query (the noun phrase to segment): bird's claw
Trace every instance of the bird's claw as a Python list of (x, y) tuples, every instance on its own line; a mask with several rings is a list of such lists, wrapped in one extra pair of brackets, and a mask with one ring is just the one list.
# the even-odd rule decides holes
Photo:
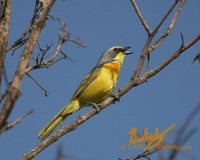
[(59, 123), (62, 129), (64, 128), (64, 126), (61, 120)]
[(115, 95), (110, 95), (110, 98), (111, 96), (114, 100), (113, 104), (115, 104), (115, 101), (120, 102), (120, 97), (116, 97)]
[(97, 113), (101, 110), (100, 106), (98, 104), (90, 102), (87, 102), (87, 104), (94, 106), (92, 107), (96, 109)]

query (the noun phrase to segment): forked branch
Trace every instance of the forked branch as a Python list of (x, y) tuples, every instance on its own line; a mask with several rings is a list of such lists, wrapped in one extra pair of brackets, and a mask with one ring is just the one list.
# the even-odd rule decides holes
[(7, 96), (4, 102), (2, 109), (0, 113), (0, 129), (3, 127), (7, 120), (14, 106), (14, 105), (20, 94), (20, 89), (23, 78), (26, 73), (26, 69), (29, 63), (34, 47), (38, 40), (40, 34), (44, 26), (47, 19), (49, 13), (55, 1), (56, 0), (47, 0), (47, 5), (41, 9), (41, 13), (37, 20), (35, 21), (33, 26), (34, 26), (31, 30), (23, 52), (20, 57), (17, 68), (12, 81), (9, 85), (7, 90), (8, 92)]
[[(170, 32), (171, 34), (172, 28), (173, 28), (178, 16), (184, 5), (186, 1), (187, 0), (175, 1), (174, 3), (167, 12), (161, 20), (156, 29), (156, 31), (152, 32), (149, 26), (144, 18), (141, 13), (135, 1), (136, 0), (131, 0), (131, 2), (139, 18), (148, 34), (148, 37), (139, 58), (138, 63), (133, 75), (130, 79), (126, 86), (119, 89), (114, 95), (114, 96), (107, 98), (106, 100), (99, 104), (101, 106), (101, 110), (102, 110), (108, 107), (108, 106), (116, 101), (115, 97), (119, 98), (135, 87), (140, 85), (145, 82), (150, 78), (156, 75), (162, 70), (165, 68), (177, 58), (187, 50), (194, 45), (200, 40), (200, 34), (195, 37), (190, 41), (184, 44), (183, 39), (182, 40), (181, 46), (166, 60), (153, 70), (145, 72), (143, 75), (141, 74), (146, 58), (150, 53), (153, 49), (150, 47), (151, 43), (157, 32), (162, 25), (163, 23), (169, 15), (174, 9), (176, 5), (179, 1), (180, 4), (177, 10), (174, 15), (172, 20), (169, 26), (169, 31), (167, 31), (167, 36)], [(83, 123), (84, 123), (91, 118), (97, 113), (96, 109), (93, 109), (84, 115), (78, 118), (67, 126), (67, 127), (61, 129), (52, 136), (43, 141), (33, 149), (31, 150), (27, 153), (20, 159), (24, 160), (29, 160), (33, 158), (41, 152), (46, 148), (56, 141), (61, 137), (66, 134), (74, 130)], [(161, 44), (161, 43), (165, 38), (164, 36), (164, 39), (156, 44), (156, 47)]]
[[(96, 109), (93, 109), (84, 115), (78, 118), (66, 127), (62, 129), (61, 129), (52, 136), (43, 141), (33, 149), (31, 150), (22, 157), (21, 160), (29, 160), (33, 158), (41, 152), (46, 148), (56, 141), (61, 137), (66, 134), (74, 130), (83, 123), (84, 123), (95, 115), (97, 114), (97, 113)], [(102, 110), (108, 107), (108, 106), (116, 101), (116, 99), (114, 97), (120, 97), (119, 98), (125, 94), (130, 90), (137, 86), (142, 84), (143, 83), (149, 78), (156, 75), (158, 72), (154, 74), (153, 74), (150, 76), (145, 75), (136, 81), (133, 80), (133, 76), (130, 80), (125, 87), (122, 88), (113, 95), (115, 96), (108, 98), (100, 104), (99, 105), (101, 106), (101, 110)], [(193, 39), (189, 42), (185, 44), (182, 48), (177, 50), (173, 55), (176, 55), (172, 57), (174, 58), (170, 58), (169, 63), (165, 63), (162, 67), (161, 70), (163, 69), (170, 63), (174, 60), (178, 53), (178, 55), (181, 55), (185, 51), (191, 47), (200, 40), (200, 35), (199, 35)]]
[(35, 9), (34, 7), (34, 12), (29, 25), (18, 39), (7, 49), (7, 53), (8, 52), (11, 50), (13, 50), (13, 53), (19, 48), (23, 46), (26, 42), (28, 39), (28, 35), (30, 34), (31, 30), (33, 27), (35, 21), (38, 17), (38, 16), (40, 9), (39, 0), (36, 0)]
[(136, 2), (134, 1), (136, 0), (130, 0), (133, 7), (134, 7), (135, 11), (139, 18), (146, 31), (148, 34), (149, 36), (152, 32), (144, 17), (140, 11), (138, 7)]
[[(58, 19), (61, 25), (60, 31), (58, 35), (59, 37), (58, 43), (56, 49), (56, 50), (50, 58), (46, 59), (44, 59), (44, 57), (47, 52), (51, 47), (53, 45), (47, 46), (47, 49), (42, 49), (40, 45), (39, 46), (40, 50), (42, 54), (42, 56), (41, 58), (37, 57), (36, 60), (36, 64), (31, 65), (27, 67), (26, 72), (27, 73), (35, 69), (38, 69), (47, 68), (51, 66), (62, 59), (66, 59), (67, 58), (72, 61), (74, 61), (62, 51), (62, 46), (67, 42), (71, 42), (77, 45), (80, 47), (84, 48), (85, 47), (79, 39), (75, 40), (71, 39), (71, 34), (67, 28), (65, 23), (61, 20), (63, 19)], [(59, 58), (58, 57), (60, 53), (61, 55), (62, 53), (63, 57)]]

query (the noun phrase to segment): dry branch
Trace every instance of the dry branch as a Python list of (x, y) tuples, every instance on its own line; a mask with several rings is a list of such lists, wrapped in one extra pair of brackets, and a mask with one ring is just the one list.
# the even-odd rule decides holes
[(19, 48), (23, 46), (26, 42), (28, 39), (28, 35), (30, 34), (31, 30), (33, 27), (35, 21), (38, 17), (38, 16), (40, 9), (39, 4), (39, 0), (36, 0), (35, 9), (34, 7), (34, 12), (29, 25), (18, 39), (7, 49), (7, 52), (11, 50), (13, 50), (13, 53)]
[(144, 17), (140, 11), (135, 1), (136, 0), (130, 0), (132, 5), (133, 6), (135, 11), (139, 18), (141, 22), (148, 34), (149, 36), (152, 32)]
[[(163, 17), (154, 30), (154, 31), (149, 34), (142, 52), (140, 56), (138, 64), (133, 77), (134, 81), (137, 81), (138, 77), (139, 77), (143, 67), (146, 57), (149, 56), (150, 52), (151, 52), (159, 46), (161, 45), (161, 44), (165, 39), (172, 31), (178, 16), (182, 10), (184, 5), (186, 2), (186, 0), (181, 0), (183, 1), (176, 0), (172, 5), (167, 12)], [(156, 34), (159, 30), (163, 23), (170, 14), (171, 14), (178, 2), (180, 2), (180, 5), (174, 14), (174, 15), (168, 28), (166, 31), (153, 46), (150, 46), (152, 41), (154, 38)], [(135, 5), (133, 5), (135, 8), (136, 12), (139, 12), (136, 10), (139, 10), (138, 7), (135, 7), (136, 3), (134, 0), (131, 0), (131, 2), (133, 1)], [(144, 18), (139, 18), (143, 21), (144, 21)]]
[(145, 73), (144, 76), (143, 75), (140, 79), (141, 82), (143, 82), (150, 78), (158, 73), (163, 69), (169, 64), (177, 58), (186, 50), (192, 46), (200, 40), (200, 34), (198, 35), (186, 44), (184, 45), (185, 44), (181, 44), (181, 47), (175, 52), (166, 60), (157, 67), (154, 69)]
[[(59, 37), (58, 43), (56, 49), (56, 50), (50, 58), (46, 59), (44, 59), (44, 56), (48, 50), (49, 50), (52, 45), (46, 47), (48, 48), (44, 49), (39, 45), (39, 48), (42, 54), (42, 56), (39, 60), (39, 57), (36, 58), (36, 64), (31, 65), (27, 67), (26, 72), (27, 73), (28, 73), (33, 70), (36, 69), (48, 68), (49, 67), (56, 63), (62, 59), (66, 59), (67, 58), (72, 61), (73, 61), (72, 59), (65, 54), (62, 50), (62, 45), (69, 41), (75, 44), (79, 47), (83, 48), (85, 47), (79, 39), (75, 40), (71, 39), (71, 34), (68, 30), (65, 23), (60, 18), (58, 19), (61, 25), (60, 31), (58, 35)], [(65, 57), (59, 58), (58, 57), (58, 56), (60, 53)]]
[(168, 17), (173, 10), (177, 4), (179, 2), (180, 2), (179, 6), (176, 11), (168, 27), (161, 37), (149, 48), (149, 52), (151, 52), (157, 48), (157, 47), (161, 45), (161, 44), (166, 38), (173, 30), (175, 24), (179, 15), (183, 8), (186, 2), (186, 0), (181, 0), (183, 1), (177, 0), (175, 0), (174, 4), (172, 6), (167, 13), (163, 18), (161, 22), (163, 23), (159, 23), (155, 30), (154, 29), (154, 33), (158, 33), (157, 32), (162, 24), (163, 24), (164, 20)]
[[(142, 51), (136, 68), (133, 75), (130, 79), (126, 86), (120, 89), (114, 95), (114, 96), (108, 98), (100, 104), (99, 105), (101, 106), (101, 110), (105, 109), (107, 107), (111, 104), (116, 101), (115, 97), (119, 98), (135, 87), (145, 82), (150, 78), (156, 75), (157, 74), (169, 64), (172, 62), (184, 52), (191, 47), (200, 40), (200, 35), (198, 35), (190, 41), (185, 44), (184, 43), (182, 38), (182, 43), (179, 49), (172, 54), (172, 56), (162, 63), (156, 68), (150, 71), (145, 72), (143, 76), (141, 73), (144, 63), (151, 50), (150, 45), (157, 32), (170, 13), (172, 12), (178, 2), (180, 2), (180, 5), (176, 11), (170, 24), (168, 28), (170, 28), (169, 31), (167, 29), (167, 35), (170, 34), (179, 14), (183, 7), (186, 1), (187, 0), (177, 1), (170, 7), (170, 8), (161, 20), (157, 27), (155, 28), (154, 32), (152, 32), (141, 13), (135, 1), (131, 0), (131, 2), (139, 18), (148, 34), (148, 38), (147, 39), (144, 47)], [(84, 115), (78, 118), (66, 127), (60, 130), (52, 136), (48, 138), (42, 142), (23, 156), (21, 159), (24, 160), (28, 160), (33, 158), (41, 152), (46, 148), (56, 141), (61, 137), (66, 134), (74, 130), (83, 123), (90, 119), (91, 118), (97, 113), (95, 109), (93, 109)], [(160, 41), (157, 45), (159, 46), (161, 43)]]
[(24, 49), (23, 52), (20, 57), (18, 64), (13, 80), (10, 84), (8, 88), (8, 93), (2, 108), (2, 110), (0, 113), (0, 128), (2, 128), (10, 114), (16, 101), (18, 98), (20, 91), (21, 84), (24, 76), (26, 73), (26, 69), (29, 63), (34, 47), (38, 40), (40, 34), (44, 26), (47, 19), (49, 13), (55, 1), (56, 0), (47, 0), (43, 8), (42, 6), (41, 12), (39, 18), (35, 21), (30, 33)]
[[(29, 160), (33, 158), (41, 152), (50, 145), (56, 141), (61, 137), (66, 134), (74, 130), (83, 123), (85, 122), (97, 114), (97, 113), (96, 109), (93, 109), (84, 115), (78, 118), (67, 126), (67, 127), (64, 128), (59, 130), (57, 133), (50, 137), (45, 140), (38, 145), (33, 149), (24, 155), (21, 159), (22, 160)], [(135, 87), (142, 84), (143, 83), (149, 78), (156, 75), (158, 72), (157, 73), (150, 76), (143, 75), (141, 79), (140, 78), (135, 81), (132, 76), (130, 81), (128, 82), (126, 86), (120, 89), (119, 90), (119, 91), (115, 93), (113, 97), (110, 97), (100, 104), (99, 105), (101, 106), (101, 110), (102, 110), (108, 107), (108, 106), (116, 101), (116, 98), (113, 98), (115, 97), (119, 97), (119, 98), (125, 94), (130, 90)], [(172, 55), (180, 54), (178, 55), (180, 55), (186, 50), (188, 49), (200, 40), (200, 35), (193, 39), (185, 45), (184, 44), (180, 51), (180, 49)], [(170, 61), (167, 65), (167, 63), (165, 63), (161, 69), (161, 70), (164, 68), (176, 58), (176, 56), (172, 58), (174, 59), (170, 59)]]
[[(157, 149), (155, 149), (151, 151), (146, 151), (141, 154), (136, 155), (138, 156), (127, 158), (125, 159), (124, 160), (132, 160), (136, 160), (144, 158), (145, 159), (150, 160), (152, 160), (148, 157), (157, 151)], [(124, 159), (120, 159), (122, 158), (118, 158), (118, 160), (122, 160)]]
[[(188, 142), (189, 138), (194, 135), (195, 132), (196, 134), (196, 129), (188, 131), (188, 132), (189, 133), (185, 134), (190, 125), (192, 121), (200, 112), (200, 102), (192, 111), (185, 120), (181, 127), (178, 131), (176, 138), (174, 141), (174, 144), (179, 145), (183, 145), (187, 140)], [(170, 160), (172, 160), (176, 158), (177, 154), (180, 151), (176, 150), (173, 150), (169, 155), (167, 159)]]
[(26, 73), (29, 78), (30, 76), (30, 80), (31, 78), (39, 88), (43, 91), (45, 96), (48, 96), (48, 91), (35, 79), (30, 73)]
[(192, 63), (194, 64), (195, 62), (199, 61), (200, 64), (200, 53), (198, 53), (194, 58)]
[(11, 7), (12, 6), (11, 4), (11, 0), (1, 0), (2, 5), (0, 9), (1, 9), (0, 14), (0, 92), (1, 90), (2, 79), (4, 68), (4, 63), (7, 51), (5, 50), (7, 50), (8, 42), (8, 37), (10, 26)]
[(22, 120), (28, 116), (33, 113), (33, 110), (30, 110), (30, 111), (26, 113), (26, 114), (21, 116), (15, 120), (11, 122), (10, 122), (3, 126), (4, 127), (0, 130), (0, 134), (12, 128), (18, 124), (21, 123)]

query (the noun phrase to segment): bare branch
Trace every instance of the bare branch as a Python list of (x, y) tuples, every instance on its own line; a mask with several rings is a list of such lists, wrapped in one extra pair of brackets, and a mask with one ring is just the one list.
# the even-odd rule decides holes
[(48, 91), (35, 79), (30, 73), (26, 73), (28, 77), (30, 77), (43, 92), (44, 92), (45, 96), (48, 96)]
[(20, 89), (23, 78), (26, 73), (26, 69), (29, 63), (34, 47), (38, 40), (40, 33), (42, 30), (44, 26), (47, 19), (47, 17), (55, 1), (56, 0), (47, 0), (47, 4), (41, 9), (41, 12), (39, 17), (34, 23), (33, 28), (32, 28), (27, 41), (24, 49), (23, 52), (20, 57), (18, 64), (13, 80), (9, 86), (8, 89), (8, 94), (3, 105), (2, 110), (0, 113), (0, 127), (1, 129), (7, 120), (12, 110), (15, 103), (18, 98), (20, 91)]
[[(146, 151), (141, 154), (137, 155), (136, 157), (132, 157), (128, 158), (125, 159), (124, 160), (135, 160), (141, 159), (146, 158), (144, 159), (150, 160), (149, 156), (156, 152), (158, 150), (156, 149), (155, 149), (151, 151)], [(122, 158), (118, 158), (118, 160), (123, 160), (124, 159), (121, 159)]]
[(160, 28), (167, 18), (172, 12), (178, 3), (179, 2), (181, 1), (179, 0), (174, 0), (174, 2), (172, 6), (171, 6), (167, 12), (163, 17), (153, 32), (156, 33), (157, 33)]
[[(146, 57), (149, 56), (150, 52), (151, 52), (160, 45), (165, 38), (165, 37), (163, 38), (161, 37), (162, 40), (157, 43), (155, 43), (156, 45), (154, 46), (153, 44), (153, 47), (151, 46), (150, 45), (155, 36), (155, 35), (159, 29), (170, 13), (171, 13), (178, 2), (177, 0), (175, 2), (170, 8), (161, 20), (160, 22), (154, 31), (155, 32), (151, 32), (148, 37), (139, 59), (138, 64), (134, 72), (134, 74), (133, 78), (135, 82), (139, 80), (138, 79), (139, 77), (144, 64)], [(166, 32), (166, 36), (171, 33), (172, 30), (178, 16), (184, 5), (186, 1), (187, 0), (183, 0), (180, 5), (175, 14), (169, 26), (167, 31)], [(133, 0), (133, 3), (135, 7), (135, 9), (137, 13), (140, 18), (141, 20), (142, 18), (140, 14), (139, 13), (141, 12), (137, 11), (137, 7), (138, 8), (135, 1)], [(149, 63), (148, 61), (146, 69), (147, 68), (148, 68)]]
[(36, 0), (36, 2), (33, 15), (30, 22), (29, 26), (25, 29), (24, 33), (22, 33), (22, 35), (14, 42), (15, 43), (11, 45), (7, 50), (7, 52), (11, 50), (13, 50), (13, 53), (19, 48), (25, 44), (27, 42), (28, 38), (27, 38), (30, 33), (32, 28), (33, 28), (33, 25), (35, 21), (38, 17), (38, 14), (40, 10), (39, 3), (40, 5), (39, 0)]
[(4, 67), (4, 63), (6, 56), (6, 52), (8, 44), (8, 38), (10, 26), (10, 22), (11, 10), (12, 5), (11, 0), (2, 0), (2, 5), (0, 9), (1, 9), (0, 12), (0, 88), (1, 90), (2, 78)]
[(11, 122), (10, 122), (3, 126), (4, 127), (0, 130), (0, 134), (1, 134), (6, 131), (12, 128), (18, 124), (25, 118), (34, 112), (32, 111), (34, 110), (30, 110), (30, 111), (26, 113), (26, 114), (21, 116), (15, 120)]
[(171, 57), (170, 57), (162, 63), (156, 68), (146, 73), (145, 74), (145, 75), (140, 78), (140, 81), (143, 82), (155, 75), (163, 69), (175, 59), (179, 57), (183, 52), (192, 46), (200, 40), (200, 34), (198, 35), (189, 42), (188, 43), (184, 45), (185, 44), (181, 44), (181, 47), (174, 53), (173, 53)]
[(199, 61), (200, 64), (200, 52), (194, 57), (193, 62), (193, 64), (198, 61)]
[[(174, 141), (174, 144), (179, 145), (181, 145), (185, 143), (196, 131), (196, 129), (194, 130), (189, 131), (185, 136), (185, 133), (195, 116), (200, 113), (200, 102), (192, 111), (186, 119), (182, 125), (182, 126), (178, 131), (176, 138)], [(175, 159), (175, 156), (176, 158), (178, 152), (177, 150), (173, 150), (169, 155), (167, 159), (171, 160)]]
[[(90, 119), (91, 118), (97, 113), (96, 109), (93, 109), (84, 115), (78, 118), (67, 126), (67, 127), (60, 129), (57, 133), (50, 137), (45, 140), (38, 145), (33, 149), (31, 150), (22, 157), (21, 160), (27, 160), (31, 159), (37, 155), (46, 148), (56, 141), (61, 137), (66, 134), (74, 130), (83, 123)], [(114, 94), (115, 95), (106, 99), (106, 100), (99, 104), (101, 109), (102, 110), (106, 108), (111, 104), (116, 101), (116, 98), (113, 97), (119, 97), (119, 98), (125, 94), (130, 90), (135, 87), (143, 83), (149, 78), (156, 75), (159, 72), (156, 72), (152, 74), (152, 71), (149, 72), (149, 73), (143, 76), (139, 79), (135, 79), (132, 77), (125, 87), (122, 88)], [(162, 69), (167, 66), (167, 64), (171, 63), (175, 58), (192, 46), (200, 39), (200, 35), (199, 35), (193, 39), (185, 45), (183, 46), (176, 52), (171, 56), (173, 57), (168, 59), (170, 60), (167, 60), (168, 63), (162, 66), (161, 69)]]
[(75, 44), (79, 47), (81, 48), (85, 48), (87, 46), (85, 45), (81, 42), (79, 38), (78, 38), (75, 40), (71, 39), (67, 40)]
[(149, 36), (152, 32), (144, 17), (140, 11), (135, 1), (136, 0), (130, 0), (132, 5), (133, 6), (135, 11), (139, 18), (141, 22), (148, 34)]
[[(139, 58), (137, 66), (134, 72), (133, 78), (132, 78), (134, 82), (138, 81), (139, 76), (140, 78), (141, 71), (143, 67), (146, 57), (149, 56), (149, 51), (148, 49), (152, 40), (154, 36), (155, 35), (151, 34), (146, 41), (145, 45), (142, 52), (141, 53), (140, 58)], [(150, 57), (149, 58), (150, 60)]]
[(182, 10), (184, 5), (186, 2), (186, 0), (175, 0), (174, 4), (172, 6), (167, 13), (163, 18), (156, 28), (153, 33), (157, 33), (158, 30), (163, 23), (164, 21), (173, 10), (177, 3), (178, 2), (180, 2), (180, 4), (175, 13), (170, 23), (170, 24), (166, 30), (160, 38), (149, 48), (149, 52), (151, 52), (157, 48), (173, 30), (175, 24), (179, 15)]
[[(27, 73), (35, 69), (38, 69), (47, 68), (51, 66), (61, 60), (67, 58), (73, 62), (75, 61), (73, 60), (62, 51), (62, 45), (69, 41), (70, 42), (74, 43), (80, 47), (84, 48), (85, 47), (79, 39), (75, 40), (71, 39), (71, 34), (68, 30), (65, 23), (64, 23), (62, 19), (58, 18), (57, 20), (60, 22), (61, 26), (59, 34), (58, 33), (59, 38), (56, 50), (53, 55), (49, 58), (45, 60), (44, 61), (44, 56), (47, 51), (48, 51), (50, 47), (46, 47), (48, 48), (46, 50), (42, 49), (40, 45), (39, 44), (39, 48), (43, 54), (42, 58), (39, 60), (40, 62), (30, 66), (26, 69), (26, 73)], [(59, 58), (58, 58), (59, 53), (60, 53), (65, 57)], [(38, 59), (35, 60), (38, 61)]]

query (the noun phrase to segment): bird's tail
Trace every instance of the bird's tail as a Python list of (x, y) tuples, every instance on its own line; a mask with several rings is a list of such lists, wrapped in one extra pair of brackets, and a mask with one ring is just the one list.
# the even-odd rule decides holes
[(44, 140), (46, 138), (55, 130), (58, 125), (62, 123), (63, 120), (73, 113), (77, 111), (80, 107), (80, 105), (78, 101), (77, 100), (73, 100), (75, 101), (72, 101), (69, 105), (64, 107), (54, 118), (43, 127), (39, 133), (39, 136), (40, 140)]

